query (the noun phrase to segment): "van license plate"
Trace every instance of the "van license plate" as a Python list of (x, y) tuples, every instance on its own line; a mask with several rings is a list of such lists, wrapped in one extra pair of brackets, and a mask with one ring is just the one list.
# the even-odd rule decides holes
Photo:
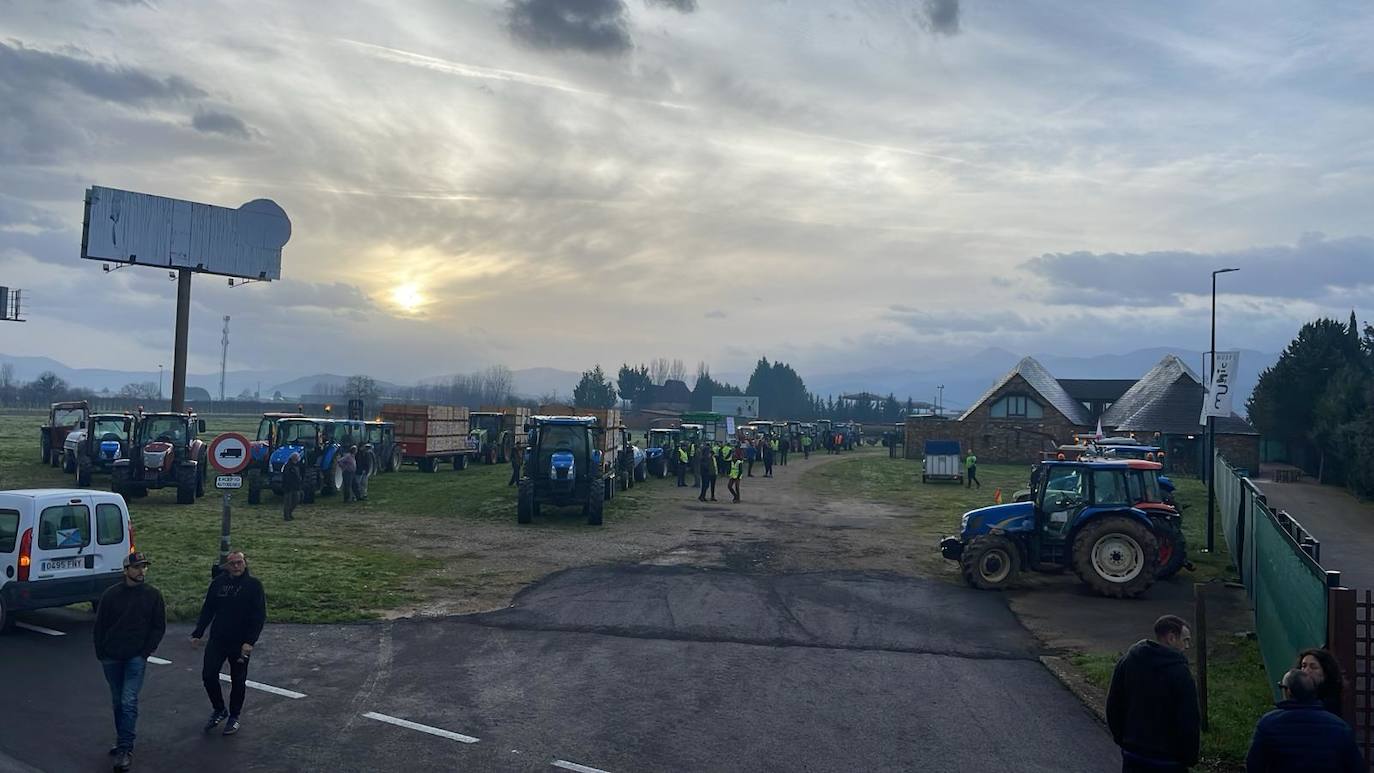
[(41, 562), (41, 571), (45, 573), (53, 571), (60, 571), (84, 568), (85, 562), (84, 557), (74, 557), (69, 558), (45, 560)]

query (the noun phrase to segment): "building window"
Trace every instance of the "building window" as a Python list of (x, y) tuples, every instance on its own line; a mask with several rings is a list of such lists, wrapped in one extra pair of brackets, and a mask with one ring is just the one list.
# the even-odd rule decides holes
[(1102, 405), (1102, 410), (1104, 413), (1112, 407), (1113, 403), (1112, 401), (1104, 401)]
[(1043, 418), (1043, 409), (1038, 403), (1024, 395), (1007, 395), (994, 402), (990, 409), (990, 417), (995, 418)]

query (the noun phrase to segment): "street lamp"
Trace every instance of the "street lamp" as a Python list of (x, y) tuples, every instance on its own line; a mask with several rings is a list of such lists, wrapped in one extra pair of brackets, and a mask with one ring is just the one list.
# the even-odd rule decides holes
[(159, 372), (159, 385), (158, 398), (160, 401), (163, 397), (163, 371), (164, 365), (162, 364), (158, 364)]
[[(1206, 465), (1208, 488), (1208, 505), (1206, 523), (1205, 551), (1209, 553), (1214, 551), (1214, 525), (1216, 504), (1214, 475), (1215, 471), (1215, 416), (1209, 415), (1207, 419), (1207, 440), (1206, 444), (1207, 454)], [(1209, 390), (1215, 386), (1216, 324), (1216, 297), (1217, 275), (1239, 271), (1239, 268), (1225, 268), (1211, 272), (1212, 284), (1210, 371), (1208, 385)]]

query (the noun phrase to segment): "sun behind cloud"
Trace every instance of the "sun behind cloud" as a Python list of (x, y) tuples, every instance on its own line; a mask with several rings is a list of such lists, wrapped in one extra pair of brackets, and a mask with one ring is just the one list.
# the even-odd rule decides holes
[(391, 293), (391, 302), (401, 311), (408, 314), (414, 314), (419, 312), (427, 302), (427, 298), (422, 293), (418, 285), (412, 281), (392, 288)]

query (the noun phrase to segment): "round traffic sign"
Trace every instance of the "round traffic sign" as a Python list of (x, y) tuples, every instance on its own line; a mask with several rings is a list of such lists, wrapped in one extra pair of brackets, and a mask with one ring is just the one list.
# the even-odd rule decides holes
[(232, 475), (241, 472), (251, 463), (250, 444), (246, 436), (236, 432), (229, 432), (217, 436), (210, 442), (208, 451), (210, 464), (217, 470), (227, 475)]

